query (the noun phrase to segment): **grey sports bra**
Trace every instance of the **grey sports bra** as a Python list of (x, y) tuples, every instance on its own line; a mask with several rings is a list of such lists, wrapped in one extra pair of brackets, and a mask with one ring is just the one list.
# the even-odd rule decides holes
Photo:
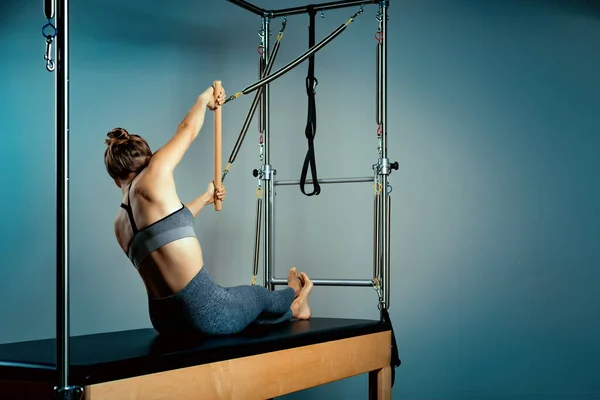
[(194, 224), (194, 218), (190, 210), (183, 203), (181, 208), (148, 226), (139, 231), (136, 225), (133, 216), (129, 194), (128, 192), (128, 204), (121, 203), (121, 207), (127, 211), (134, 234), (129, 246), (128, 256), (135, 267), (137, 269), (147, 256), (154, 251), (167, 244), (176, 240), (187, 237), (195, 237)]

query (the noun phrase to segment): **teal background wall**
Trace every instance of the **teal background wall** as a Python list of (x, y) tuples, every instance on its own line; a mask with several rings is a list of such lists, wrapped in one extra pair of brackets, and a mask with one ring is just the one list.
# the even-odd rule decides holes
[[(393, 396), (402, 399), (600, 399), (600, 301), (600, 183), (600, 8), (595, 1), (499, 0), (392, 0), (389, 12), (389, 154), (401, 166), (393, 175), (391, 311), (402, 359)], [(110, 0), (102, 2), (71, 2), (71, 199), (72, 331), (73, 335), (150, 327), (143, 285), (112, 237), (112, 222), (119, 203), (119, 192), (105, 172), (102, 159), (104, 133), (117, 125), (146, 136), (154, 149), (165, 143), (196, 98), (215, 79), (221, 79), (230, 94), (257, 80), (258, 18), (222, 0), (158, 2)], [(1, 196), (0, 343), (46, 338), (54, 336), (55, 212), (54, 75), (45, 71), (42, 1), (4, 0), (0, 6), (0, 134)], [(316, 56), (318, 123), (316, 147), (319, 177), (368, 176), (377, 158), (375, 132), (375, 7), (369, 7), (347, 30)], [(318, 278), (365, 278), (372, 273), (372, 187), (368, 185), (325, 186), (319, 198), (305, 198), (297, 188), (278, 188), (276, 203), (276, 272), (281, 277), (292, 264)], [(229, 196), (222, 213), (205, 212), (196, 222), (208, 269), (222, 286), (251, 282), (256, 182), (250, 174), (259, 164), (255, 123), (226, 181)], [(279, 179), (298, 179), (306, 152), (305, 63), (272, 84), (272, 160)], [(317, 287), (312, 297), (315, 317), (378, 318), (373, 290)], [(177, 171), (179, 193), (185, 202), (200, 194), (212, 178), (212, 122), (211, 118)], [(365, 398), (368, 379), (362, 376), (286, 396), (291, 399)], [(304, 51), (307, 45), (307, 16), (289, 17), (276, 68)], [(252, 99), (247, 95), (224, 108), (224, 158), (229, 155)], [(317, 39), (326, 36), (356, 10), (331, 11), (318, 20)], [(259, 1), (266, 8), (281, 7), (281, 2)], [(273, 38), (281, 20), (274, 20)]]

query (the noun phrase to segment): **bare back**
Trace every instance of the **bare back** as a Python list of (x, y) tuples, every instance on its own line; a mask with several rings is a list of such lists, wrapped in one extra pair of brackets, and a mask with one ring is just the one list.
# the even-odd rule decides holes
[[(196, 237), (185, 237), (169, 243), (150, 253), (138, 267), (138, 271), (146, 287), (148, 294), (154, 298), (166, 297), (183, 289), (203, 266), (203, 260), (201, 247)], [(135, 224), (138, 230), (142, 230), (149, 226), (154, 224), (182, 208), (182, 203), (177, 194), (173, 175), (169, 173), (159, 173), (149, 166), (136, 176), (129, 187), (124, 187), (122, 203), (130, 207)], [(126, 210), (120, 207), (114, 223), (115, 234), (118, 242), (123, 251), (127, 254), (134, 235), (134, 231)]]

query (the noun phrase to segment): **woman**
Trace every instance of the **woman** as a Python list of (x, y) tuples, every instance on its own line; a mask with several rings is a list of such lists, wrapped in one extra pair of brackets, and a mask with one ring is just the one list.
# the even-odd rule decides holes
[(239, 286), (226, 289), (215, 284), (204, 266), (201, 247), (194, 231), (194, 219), (206, 205), (212, 204), (215, 198), (224, 200), (226, 192), (224, 186), (215, 190), (214, 184), (210, 183), (206, 192), (185, 206), (178, 197), (174, 180), (174, 170), (198, 134), (203, 124), (207, 107), (213, 111), (225, 101), (225, 91), (221, 90), (215, 102), (214, 87), (209, 87), (199, 97), (178, 127), (173, 137), (161, 148), (153, 154), (144, 139), (121, 128), (112, 129), (107, 135), (104, 160), (108, 172), (122, 192), (122, 202), (114, 224), (116, 239), (140, 274), (148, 293), (150, 319), (157, 332), (191, 330), (213, 335), (232, 334), (241, 331), (251, 324), (275, 324), (295, 318), (310, 319), (309, 297), (313, 284), (305, 273), (298, 274), (294, 268), (289, 271), (288, 286), (285, 290), (270, 291), (260, 286)]

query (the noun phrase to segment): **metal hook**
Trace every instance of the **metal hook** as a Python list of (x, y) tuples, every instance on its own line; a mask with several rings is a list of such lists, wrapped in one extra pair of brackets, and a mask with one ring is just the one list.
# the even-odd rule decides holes
[(372, 285), (377, 295), (378, 299), (378, 304), (377, 306), (380, 311), (384, 308), (386, 308), (386, 304), (383, 298), (383, 295), (379, 281), (376, 277), (372, 281)]
[(279, 32), (279, 34), (282, 34), (285, 29), (285, 28), (287, 24), (287, 17), (284, 17), (282, 22), (282, 26)]
[(364, 12), (363, 6), (361, 4), (359, 10), (360, 11), (358, 11), (350, 18), (352, 19), (356, 18), (356, 17)]
[(46, 40), (46, 49), (45, 53), (44, 58), (46, 61), (46, 69), (51, 72), (55, 70), (55, 64), (53, 60), (52, 59), (52, 38), (50, 35)]
[(44, 58), (46, 61), (46, 69), (51, 72), (55, 70), (55, 64), (52, 58), (52, 43), (53, 39), (57, 34), (57, 29), (49, 18), (48, 21), (42, 28), (42, 34), (46, 39), (46, 48)]
[(376, 17), (375, 17), (378, 22), (381, 22), (382, 20), (382, 15), (381, 10), (378, 10), (376, 14)]

